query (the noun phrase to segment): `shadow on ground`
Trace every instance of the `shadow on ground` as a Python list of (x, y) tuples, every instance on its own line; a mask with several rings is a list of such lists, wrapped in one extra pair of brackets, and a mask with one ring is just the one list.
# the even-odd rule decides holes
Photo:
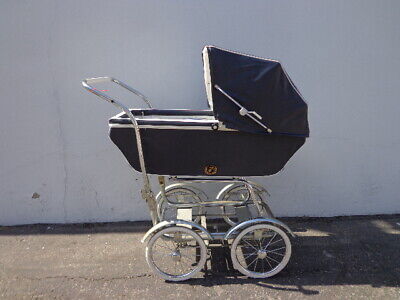
[[(386, 287), (400, 287), (400, 216), (377, 216), (373, 217), (349, 217), (329, 218), (289, 219), (284, 220), (298, 236), (292, 240), (293, 248), (291, 260), (286, 268), (273, 278), (263, 279), (249, 279), (240, 275), (235, 271), (231, 270), (229, 262), (225, 265), (218, 264), (217, 268), (211, 269), (204, 279), (193, 279), (182, 284), (198, 285), (225, 285), (250, 283), (270, 289), (286, 291), (296, 291), (306, 295), (319, 294), (318, 289), (311, 289), (306, 286), (353, 285), (368, 285), (375, 288)], [(219, 255), (222, 260), (230, 254), (226, 253)]]

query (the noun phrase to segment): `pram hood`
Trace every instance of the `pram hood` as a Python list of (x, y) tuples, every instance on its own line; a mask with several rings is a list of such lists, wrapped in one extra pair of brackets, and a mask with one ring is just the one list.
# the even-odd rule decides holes
[(246, 132), (267, 134), (267, 131), (248, 116), (239, 114), (239, 105), (245, 108), (248, 112), (255, 111), (258, 121), (272, 130), (271, 134), (279, 134), (309, 137), (309, 130), (307, 116), (307, 105), (280, 63), (274, 60), (260, 58), (225, 50), (212, 46), (206, 46), (203, 51), (204, 75), (209, 106), (213, 111), (216, 119), (224, 123), (226, 127)]

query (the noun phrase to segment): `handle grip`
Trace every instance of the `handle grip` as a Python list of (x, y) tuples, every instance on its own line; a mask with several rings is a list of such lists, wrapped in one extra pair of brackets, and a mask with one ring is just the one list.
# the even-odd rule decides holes
[(90, 78), (83, 80), (88, 84), (95, 84), (99, 83), (108, 82), (112, 80), (112, 78), (108, 77), (99, 77), (95, 78)]

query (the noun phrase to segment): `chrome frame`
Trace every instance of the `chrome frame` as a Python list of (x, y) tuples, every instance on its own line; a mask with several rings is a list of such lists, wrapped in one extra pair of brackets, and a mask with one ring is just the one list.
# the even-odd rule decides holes
[[(243, 178), (206, 177), (177, 177), (175, 176), (170, 178), (171, 181), (175, 181), (183, 183), (206, 183), (210, 182), (229, 183), (229, 185), (225, 187), (219, 192), (215, 201), (205, 201), (196, 203), (184, 204), (180, 204), (172, 203), (167, 198), (167, 202), (172, 206), (181, 208), (198, 207), (212, 207), (227, 206), (231, 205), (233, 206), (238, 205), (236, 206), (246, 205), (251, 199), (256, 206), (259, 212), (261, 211), (260, 205), (256, 195), (255, 189), (265, 192), (269, 195), (267, 191), (262, 187), (258, 184)], [(250, 198), (246, 199), (242, 201), (226, 201), (220, 200), (224, 190), (229, 186), (234, 186), (232, 185), (236, 183), (243, 184), (248, 190), (250, 194)], [(272, 211), (266, 202), (264, 202), (269, 217), (273, 217)]]

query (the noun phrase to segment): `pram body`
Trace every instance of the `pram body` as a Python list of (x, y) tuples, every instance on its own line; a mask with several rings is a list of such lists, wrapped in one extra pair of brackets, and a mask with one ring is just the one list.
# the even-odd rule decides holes
[[(271, 175), (278, 172), (304, 143), (309, 134), (307, 115), (307, 105), (279, 62), (208, 46), (203, 49), (204, 74), (209, 110), (170, 109), (162, 110), (152, 108), (149, 100), (138, 91), (115, 79), (107, 77), (88, 79), (82, 82), (86, 89), (120, 108), (123, 112), (109, 119), (110, 139), (116, 144), (132, 167), (143, 174), (144, 185), (142, 196), (148, 203), (154, 226), (145, 236), (143, 241), (147, 241), (146, 258), (151, 268), (162, 277), (169, 280), (184, 280), (193, 276), (204, 266), (206, 258), (206, 242), (212, 240), (231, 247), (232, 260), (235, 268), (249, 277), (266, 277), (273, 276), (285, 267), (291, 255), (290, 241), (285, 231), (293, 234), (286, 225), (274, 218), (263, 196), (266, 189), (242, 177)], [(134, 93), (146, 102), (148, 109), (131, 109), (89, 85), (104, 81), (114, 82)], [(170, 258), (173, 263), (183, 263), (184, 257), (181, 251), (196, 248), (193, 267), (188, 271), (175, 272), (164, 270), (155, 260), (155, 246), (159, 241), (173, 243), (163, 263)], [(217, 217), (206, 212), (208, 207), (221, 207), (221, 216), (232, 228), (225, 232), (211, 232), (207, 226), (207, 218)], [(275, 239), (278, 234), (281, 238), (283, 252), (270, 252), (264, 245), (252, 254), (247, 254), (245, 248), (257, 240)], [(191, 184), (211, 182), (228, 183), (212, 200)], [(157, 197), (153, 195), (147, 174), (158, 175), (161, 190)], [(244, 259), (244, 263), (239, 261), (239, 256), (246, 257), (256, 256), (251, 264)], [(173, 184), (166, 186), (164, 175), (168, 175)], [(257, 269), (258, 261), (263, 261), (263, 269)], [(175, 213), (168, 217), (166, 212), (172, 208)], [(264, 266), (268, 262), (270, 268), (266, 271)]]
[[(238, 131), (226, 128), (215, 119), (211, 111), (179, 110), (148, 110), (131, 110), (137, 119), (141, 133), (144, 157), (146, 157), (146, 169), (149, 174), (168, 175), (180, 175), (203, 176), (207, 175), (228, 176), (261, 176), (274, 174), (281, 170), (291, 156), (303, 145), (305, 138), (280, 135), (264, 135)], [(135, 170), (141, 171), (137, 147), (133, 147), (136, 143), (135, 133), (131, 122), (126, 114), (122, 113), (110, 119), (110, 137), (122, 152), (128, 161)], [(213, 166), (217, 168), (214, 175), (207, 171), (207, 166)]]

